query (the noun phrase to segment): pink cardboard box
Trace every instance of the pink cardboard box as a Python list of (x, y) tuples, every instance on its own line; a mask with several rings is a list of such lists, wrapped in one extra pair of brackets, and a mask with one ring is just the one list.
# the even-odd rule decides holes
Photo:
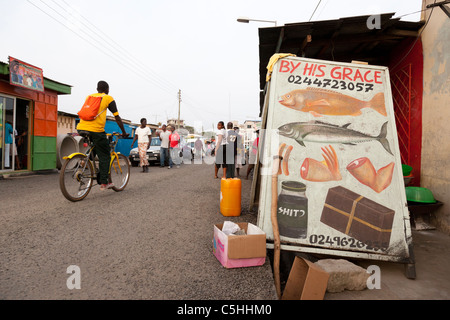
[(234, 268), (243, 267), (260, 266), (265, 263), (266, 255), (266, 233), (256, 226), (250, 223), (237, 223), (241, 229), (246, 230), (246, 235), (227, 235), (222, 232), (223, 223), (214, 225), (213, 253), (222, 265), (226, 268)]

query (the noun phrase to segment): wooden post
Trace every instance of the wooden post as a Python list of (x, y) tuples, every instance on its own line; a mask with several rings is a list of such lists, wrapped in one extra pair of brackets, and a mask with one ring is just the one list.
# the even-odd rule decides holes
[(278, 225), (277, 214), (278, 183), (278, 174), (280, 166), (281, 158), (279, 155), (274, 156), (272, 175), (272, 188), (271, 211), (271, 218), (272, 226), (274, 237), (274, 260), (273, 264), (274, 272), (274, 280), (277, 294), (279, 299), (281, 299), (281, 292), (280, 269), (280, 237)]

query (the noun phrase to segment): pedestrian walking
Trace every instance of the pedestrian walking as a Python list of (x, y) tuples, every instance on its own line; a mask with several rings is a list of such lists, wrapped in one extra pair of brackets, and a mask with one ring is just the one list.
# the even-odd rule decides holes
[(249, 163), (247, 171), (246, 179), (248, 180), (249, 175), (252, 170), (253, 170), (256, 163), (257, 155), (258, 151), (259, 139), (259, 130), (256, 130), (257, 138), (253, 141), (252, 148), (249, 153)]
[(151, 129), (147, 125), (147, 121), (145, 117), (140, 120), (141, 126), (136, 129), (134, 138), (131, 147), (133, 147), (134, 143), (138, 140), (138, 149), (140, 160), (140, 165), (143, 169), (142, 172), (148, 172), (149, 167), (149, 163), (147, 157), (147, 151), (150, 146), (151, 138)]
[(217, 125), (216, 137), (215, 158), (215, 179), (218, 179), (218, 171), (221, 166), (223, 169), (223, 174), (222, 178), (226, 179), (226, 173), (227, 169), (226, 162), (226, 146), (227, 142), (226, 137), (227, 137), (225, 128), (224, 123), (223, 121), (219, 121)]
[(203, 143), (201, 139), (199, 138), (198, 137), (194, 144), (195, 153), (194, 157), (195, 155), (194, 163), (199, 164), (203, 163), (202, 162), (203, 148)]
[(243, 166), (245, 163), (245, 152), (244, 147), (243, 138), (239, 133), (239, 127), (234, 127), (234, 129), (237, 135), (236, 148), (236, 160), (235, 164), (236, 168), (236, 176), (240, 178), (240, 170)]
[[(170, 155), (173, 163), (179, 168), (181, 163), (180, 152), (180, 137), (177, 131), (174, 126), (171, 126), (172, 132), (169, 138), (170, 144), (170, 148), (171, 150)], [(168, 167), (171, 168), (171, 167), (172, 166)]]
[(183, 163), (186, 164), (191, 164), (192, 162), (192, 156), (193, 156), (191, 147), (189, 146), (191, 145), (186, 143), (183, 147), (182, 149), (183, 159)]
[(237, 133), (234, 131), (232, 122), (228, 122), (227, 125), (227, 133), (226, 156), (226, 163), (227, 165), (226, 178), (235, 178), (236, 157), (237, 151)]
[(170, 148), (169, 144), (169, 140), (171, 133), (171, 131), (167, 130), (167, 127), (164, 123), (161, 127), (162, 131), (158, 133), (159, 138), (161, 142), (160, 155), (160, 167), (164, 167), (165, 165), (166, 160), (170, 169), (173, 165), (169, 150)]

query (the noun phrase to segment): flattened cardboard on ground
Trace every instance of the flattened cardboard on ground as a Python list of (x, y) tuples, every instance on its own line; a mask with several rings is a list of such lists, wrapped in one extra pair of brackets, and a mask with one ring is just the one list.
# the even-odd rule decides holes
[(266, 253), (266, 234), (258, 227), (250, 223), (237, 223), (241, 229), (245, 230), (246, 235), (227, 235), (222, 232), (223, 223), (214, 225), (213, 253), (225, 268), (247, 267), (262, 265), (265, 263)]
[(322, 269), (320, 267), (309, 261), (300, 257), (296, 256), (293, 264), (282, 296), (282, 300), (323, 300), (327, 287), (329, 276), (329, 274)]

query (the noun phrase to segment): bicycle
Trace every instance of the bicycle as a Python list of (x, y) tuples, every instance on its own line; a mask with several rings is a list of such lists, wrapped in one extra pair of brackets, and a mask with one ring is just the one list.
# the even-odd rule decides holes
[[(63, 158), (65, 161), (61, 169), (59, 181), (61, 190), (65, 198), (73, 202), (83, 200), (89, 193), (94, 184), (97, 179), (98, 171), (98, 166), (93, 152), (94, 148), (94, 144), (90, 138), (89, 132), (81, 131), (78, 134), (83, 137), (85, 147), (89, 147), (86, 153), (75, 153)], [(120, 134), (115, 133), (107, 135), (111, 149), (111, 160), (109, 168), (109, 181), (115, 185), (111, 188), (117, 192), (124, 190), (128, 183), (130, 175), (130, 165), (128, 159), (125, 155), (115, 152), (115, 147), (118, 141)]]

